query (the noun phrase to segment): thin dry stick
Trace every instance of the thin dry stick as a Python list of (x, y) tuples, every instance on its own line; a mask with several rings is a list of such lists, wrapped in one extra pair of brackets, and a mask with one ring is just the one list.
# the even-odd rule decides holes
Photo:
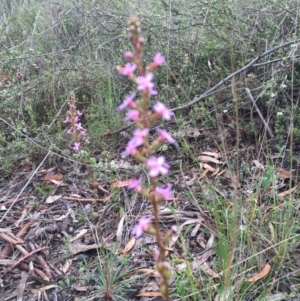
[(248, 89), (250, 88), (245, 88), (246, 91), (256, 110), (259, 116), (267, 130), (267, 133), (268, 131), (270, 137), (273, 138), (274, 136), (272, 131), (262, 115), (252, 95), (250, 90)]

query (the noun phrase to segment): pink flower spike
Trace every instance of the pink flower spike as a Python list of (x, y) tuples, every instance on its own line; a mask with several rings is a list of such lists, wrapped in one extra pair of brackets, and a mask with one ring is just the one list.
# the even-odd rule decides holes
[(130, 120), (134, 121), (138, 120), (140, 116), (138, 115), (140, 114), (139, 111), (135, 110), (129, 110), (126, 118), (124, 119), (126, 120)]
[(148, 168), (150, 177), (156, 177), (160, 174), (165, 175), (168, 173), (170, 166), (166, 163), (165, 162), (165, 158), (162, 156), (161, 156), (157, 158), (153, 157), (151, 157), (146, 161), (146, 165)]
[(130, 51), (126, 51), (124, 54), (124, 58), (128, 60), (133, 60), (134, 58), (134, 54)]
[(174, 143), (176, 142), (168, 132), (159, 128), (157, 128), (158, 133), (160, 134), (159, 139), (162, 141), (166, 140), (170, 143)]
[(80, 142), (74, 142), (73, 150), (77, 152), (78, 151), (80, 146)]
[(160, 115), (164, 119), (168, 121), (171, 120), (171, 119), (174, 114), (172, 111), (167, 108), (166, 107), (164, 104), (159, 101), (153, 106), (154, 111)]
[(137, 106), (136, 105), (134, 101), (132, 100), (135, 98), (136, 94), (134, 93), (133, 93), (128, 96), (126, 98), (123, 102), (118, 108), (119, 110), (123, 110), (124, 108), (128, 106), (133, 108)]
[(127, 63), (126, 65), (118, 70), (120, 74), (124, 75), (125, 76), (131, 77), (135, 74), (132, 73), (136, 70), (136, 66), (135, 64)]
[(139, 76), (136, 78), (136, 82), (138, 86), (137, 85), (137, 90), (141, 91), (145, 91), (147, 90), (150, 94), (151, 95), (156, 95), (157, 93), (158, 92), (154, 90), (154, 83), (152, 83), (153, 75), (153, 73), (150, 73), (150, 72), (145, 75), (147, 76)]
[(157, 187), (155, 190), (158, 195), (165, 200), (171, 200), (173, 197), (173, 195), (171, 191), (172, 187), (171, 183), (170, 185), (169, 183), (166, 188), (163, 188)]
[(129, 189), (133, 189), (139, 192), (143, 191), (142, 190), (142, 188), (140, 184), (141, 184), (142, 179), (140, 178), (138, 179), (136, 179), (131, 182), (130, 183), (128, 186)]
[(154, 58), (153, 64), (155, 68), (156, 67), (161, 66), (165, 61), (165, 57), (159, 52), (157, 52)]
[(133, 229), (131, 233), (137, 237), (138, 238), (142, 236), (143, 232), (147, 231), (151, 222), (151, 218), (144, 216), (138, 221), (138, 223)]

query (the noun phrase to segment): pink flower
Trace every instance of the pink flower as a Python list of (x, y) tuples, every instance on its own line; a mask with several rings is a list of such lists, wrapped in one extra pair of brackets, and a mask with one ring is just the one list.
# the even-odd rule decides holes
[(125, 157), (131, 154), (132, 155), (134, 155), (137, 151), (137, 147), (140, 146), (137, 142), (136, 139), (132, 138), (128, 143), (126, 147), (124, 152), (122, 152), (121, 156), (124, 157)]
[(83, 128), (81, 124), (82, 123), (76, 123), (75, 126), (78, 131), (84, 130), (83, 129)]
[(68, 105), (70, 109), (75, 109), (76, 107), (74, 103), (68, 102)]
[(134, 54), (130, 51), (126, 51), (124, 54), (124, 58), (128, 60), (133, 60), (134, 58)]
[(70, 118), (69, 117), (65, 117), (67, 118), (62, 122), (65, 123), (69, 123), (70, 122)]
[(159, 52), (157, 52), (154, 58), (153, 65), (155, 67), (161, 66), (164, 62), (165, 61), (165, 57)]
[(170, 143), (174, 143), (176, 142), (168, 132), (159, 128), (157, 128), (158, 133), (160, 134), (159, 139), (161, 141), (167, 140)]
[(172, 225), (171, 228), (171, 229), (175, 234), (178, 230), (178, 227), (176, 225)]
[(170, 166), (166, 163), (165, 162), (165, 158), (162, 156), (161, 156), (157, 158), (153, 157), (151, 157), (146, 161), (146, 165), (149, 169), (149, 173), (150, 177), (156, 177), (160, 174), (165, 175), (168, 173)]
[(140, 184), (141, 184), (142, 179), (140, 178), (138, 179), (136, 179), (131, 182), (128, 186), (129, 189), (133, 189), (139, 192), (143, 191), (142, 190), (142, 188)]
[(137, 128), (134, 132), (132, 141), (134, 139), (137, 146), (139, 146), (143, 144), (144, 142), (145, 137), (148, 135), (149, 131), (149, 129), (145, 128), (146, 129), (141, 129)]
[(134, 99), (136, 94), (134, 93), (133, 93), (128, 96), (126, 98), (122, 104), (118, 107), (119, 110), (123, 110), (124, 108), (128, 106), (134, 108), (136, 105), (134, 101), (132, 100)]
[(73, 150), (77, 152), (78, 151), (80, 146), (80, 142), (74, 142)]
[(159, 259), (160, 253), (156, 248), (153, 253), (154, 260), (157, 262)]
[(82, 114), (82, 112), (78, 110), (77, 110), (76, 114), (78, 115), (76, 116), (81, 116)]
[(171, 193), (172, 185), (170, 184), (168, 184), (166, 188), (162, 188), (158, 187), (155, 189), (156, 193), (160, 196), (159, 197), (165, 200), (169, 200), (173, 198), (173, 194)]
[(140, 91), (145, 91), (147, 90), (150, 94), (151, 95), (156, 95), (157, 93), (158, 92), (154, 90), (154, 83), (152, 83), (153, 75), (153, 73), (150, 73), (150, 72), (145, 75), (147, 76), (139, 76), (136, 78), (137, 88)]
[(147, 231), (151, 222), (151, 218), (144, 216), (138, 221), (138, 223), (133, 229), (131, 233), (137, 237), (137, 238), (142, 236), (143, 232)]
[(165, 268), (170, 269), (171, 269), (171, 266), (169, 262), (165, 261), (163, 261), (162, 264)]
[(127, 63), (124, 67), (118, 68), (119, 73), (125, 76), (131, 77), (135, 74), (132, 73), (136, 70), (136, 66), (135, 64)]
[(127, 120), (131, 120), (135, 121), (139, 119), (140, 116), (138, 115), (140, 114), (139, 111), (135, 110), (129, 110), (126, 118), (124, 119)]
[(153, 106), (154, 111), (160, 115), (163, 119), (167, 120), (167, 121), (171, 119), (174, 114), (171, 110), (167, 109), (164, 104), (159, 101)]
[(68, 129), (66, 133), (69, 135), (73, 134), (72, 133), (72, 128), (71, 128), (69, 129)]

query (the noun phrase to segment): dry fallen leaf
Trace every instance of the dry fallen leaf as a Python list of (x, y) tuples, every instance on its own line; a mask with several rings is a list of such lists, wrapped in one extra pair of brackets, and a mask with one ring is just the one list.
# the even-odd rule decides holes
[(253, 160), (252, 162), (254, 163), (256, 167), (262, 170), (265, 170), (265, 168), (263, 164), (262, 164), (257, 160)]
[(252, 277), (247, 280), (247, 282), (255, 282), (263, 278), (264, 277), (270, 272), (271, 268), (270, 264), (267, 263), (265, 266), (259, 273)]
[(136, 241), (135, 236), (134, 235), (131, 239), (126, 245), (124, 249), (118, 252), (119, 255), (128, 253), (134, 246)]
[(203, 164), (203, 168), (204, 168), (212, 172), (214, 172), (216, 169), (209, 165), (210, 164), (204, 163)]
[(280, 200), (282, 200), (287, 196), (293, 192), (299, 187), (297, 186), (294, 187), (286, 191), (282, 192), (278, 194)]
[(54, 196), (50, 196), (46, 199), (46, 203), (49, 204), (53, 203), (59, 200), (60, 198), (61, 200), (62, 195), (52, 195)]
[(210, 276), (213, 278), (220, 278), (219, 274), (213, 271), (210, 267), (207, 262), (203, 262), (205, 263), (201, 264), (201, 268)]
[(194, 185), (194, 184), (197, 179), (197, 176), (194, 172), (193, 174), (193, 178), (185, 182), (187, 186), (188, 185), (189, 186)]
[(147, 275), (158, 278), (161, 278), (161, 274), (156, 270), (145, 268), (143, 269), (139, 269), (135, 271), (138, 274)]
[(201, 154), (216, 158), (216, 159), (221, 157), (221, 155), (215, 152), (203, 151), (205, 152), (201, 152)]
[(292, 178), (292, 176), (291, 172), (287, 171), (286, 169), (282, 168), (281, 169), (280, 167), (276, 169), (276, 173), (282, 178), (287, 179)]
[(143, 293), (139, 293), (134, 296), (138, 297), (160, 297), (161, 295), (161, 293), (159, 292), (141, 292)]
[(217, 164), (223, 164), (224, 162), (218, 160), (212, 157), (206, 156), (199, 156), (196, 158), (200, 161), (205, 163), (210, 162)]
[(133, 179), (131, 179), (122, 181), (118, 181), (118, 180), (113, 183), (112, 186), (115, 187), (121, 188), (124, 187), (128, 186), (129, 184), (135, 180), (137, 179), (135, 178)]
[(191, 219), (186, 221), (181, 225), (178, 228), (176, 233), (170, 238), (169, 245), (170, 249), (174, 245), (180, 236), (180, 234), (182, 230), (186, 225), (195, 224), (199, 223), (201, 225), (203, 221), (203, 219), (201, 218), (197, 219)]
[(49, 175), (45, 175), (42, 179), (46, 181), (49, 181), (54, 180), (59, 181), (63, 179), (63, 175), (61, 174), (47, 174)]
[(197, 180), (199, 181), (206, 176), (206, 174), (210, 171), (207, 169), (205, 169), (202, 173), (199, 179)]

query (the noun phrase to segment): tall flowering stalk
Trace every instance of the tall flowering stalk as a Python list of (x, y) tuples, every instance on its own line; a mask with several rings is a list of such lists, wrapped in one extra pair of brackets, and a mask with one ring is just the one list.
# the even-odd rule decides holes
[(72, 136), (74, 140), (73, 147), (74, 152), (78, 152), (81, 145), (81, 142), (82, 138), (86, 136), (86, 131), (82, 126), (80, 122), (80, 117), (82, 116), (82, 112), (76, 109), (76, 101), (74, 92), (70, 92), (70, 98), (68, 102), (68, 105), (69, 109), (67, 112), (67, 116), (65, 120), (64, 119), (64, 123), (69, 124), (70, 126), (67, 131), (67, 134)]
[[(172, 185), (168, 183), (167, 187), (158, 187), (157, 176), (168, 174), (170, 166), (166, 161), (164, 156), (155, 157), (155, 152), (162, 142), (167, 141), (172, 144), (176, 142), (166, 130), (156, 128), (158, 136), (154, 139), (150, 139), (149, 134), (149, 129), (159, 118), (168, 121), (172, 118), (173, 114), (162, 102), (156, 100), (151, 110), (149, 107), (150, 98), (158, 94), (153, 83), (153, 72), (164, 63), (165, 59), (163, 55), (158, 52), (155, 56), (153, 62), (144, 68), (142, 58), (143, 52), (144, 40), (141, 36), (140, 22), (137, 17), (132, 16), (129, 21), (129, 39), (133, 47), (133, 52), (127, 50), (124, 55), (125, 59), (129, 61), (125, 66), (118, 66), (117, 69), (119, 73), (129, 78), (136, 86), (137, 91), (127, 96), (123, 102), (119, 107), (119, 111), (128, 108), (126, 120), (131, 120), (135, 123), (136, 128), (122, 155), (126, 156), (130, 155), (134, 156), (136, 160), (144, 165), (148, 171), (151, 183), (149, 188), (142, 185), (142, 178), (136, 179), (130, 183), (128, 187), (135, 190), (149, 200), (153, 207), (154, 215), (154, 225), (152, 225), (150, 217), (143, 216), (139, 221), (132, 231), (132, 234), (139, 238), (145, 232), (156, 237), (159, 250), (153, 254), (157, 270), (161, 276), (160, 290), (163, 297), (166, 301), (170, 300), (168, 283), (171, 275), (171, 266), (166, 260), (166, 246), (173, 232), (177, 230), (174, 226), (162, 238), (159, 225), (159, 207), (161, 202), (172, 198)], [(141, 100), (137, 100), (138, 91), (140, 95)], [(138, 76), (135, 73), (137, 70)]]

